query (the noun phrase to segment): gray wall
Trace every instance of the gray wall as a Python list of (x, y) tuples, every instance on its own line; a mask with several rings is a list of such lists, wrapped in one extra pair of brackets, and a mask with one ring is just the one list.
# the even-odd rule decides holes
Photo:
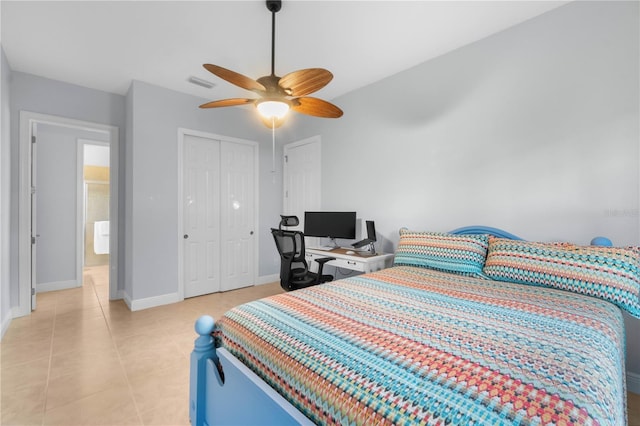
[[(578, 2), (563, 7), (514, 28), (441, 57), (335, 100), (347, 112), (339, 121), (305, 121), (305, 133), (323, 135), (323, 203), (328, 209), (356, 205), (359, 212), (380, 222), (380, 232), (395, 242), (399, 226), (446, 230), (473, 222), (503, 227), (527, 239), (566, 239), (587, 244), (594, 235), (606, 234), (618, 244), (637, 244), (640, 230), (638, 218), (638, 33), (637, 3)], [(332, 172), (360, 170), (359, 177)]]
[(44, 124), (39, 124), (37, 130), (37, 140), (36, 183), (38, 196), (36, 206), (38, 243), (36, 247), (36, 280), (38, 287), (44, 284), (67, 283), (63, 286), (80, 285), (82, 277), (77, 277), (77, 251), (82, 249), (77, 247), (77, 222), (83, 218), (77, 218), (77, 162), (84, 159), (77, 159), (78, 139), (86, 139), (103, 142), (109, 138), (107, 134)]
[(124, 238), (120, 240), (120, 247), (121, 251), (125, 252), (124, 263), (121, 263), (124, 267), (123, 281), (119, 281), (119, 286), (122, 286), (124, 293), (130, 296), (134, 293), (132, 287), (133, 281), (132, 274), (133, 266), (132, 257), (128, 255), (132, 250), (134, 228), (132, 230), (133, 196), (133, 186), (132, 182), (133, 166), (133, 122), (134, 118), (133, 113), (133, 94), (135, 90), (133, 83), (126, 95), (126, 126), (124, 146), (120, 148), (127, 160), (121, 165), (120, 170), (124, 172), (124, 191), (121, 192), (121, 198), (124, 197), (124, 203), (119, 204), (120, 209), (124, 211), (124, 221), (121, 222), (120, 226), (124, 231)]
[(131, 131), (127, 140), (126, 188), (127, 210), (127, 237), (125, 250), (127, 254), (127, 274), (125, 288), (129, 297), (135, 300), (176, 293), (178, 289), (178, 244), (180, 240), (178, 225), (178, 161), (178, 129), (183, 128), (207, 132), (259, 142), (260, 198), (259, 203), (260, 255), (259, 276), (278, 272), (278, 264), (263, 261), (274, 258), (263, 254), (275, 251), (271, 236), (264, 230), (276, 223), (281, 204), (281, 176), (274, 181), (271, 172), (271, 132), (254, 118), (252, 109), (232, 108), (213, 110), (201, 110), (197, 107), (206, 100), (134, 80), (127, 97), (127, 103), (131, 105)]
[(73, 135), (63, 129), (47, 125), (39, 125), (37, 131), (38, 135), (36, 170), (37, 201), (36, 206), (38, 242), (36, 246), (36, 281), (37, 285), (72, 281), (76, 286), (76, 231), (77, 143)]
[[(323, 209), (357, 209), (359, 217), (375, 220), (378, 233), (385, 238), (384, 249), (391, 252), (401, 226), (423, 230), (444, 231), (466, 225), (479, 224), (500, 227), (529, 240), (566, 240), (587, 245), (596, 234), (610, 237), (616, 245), (640, 245), (639, 196), (639, 4), (635, 2), (574, 2), (507, 30), (334, 100), (346, 113), (340, 120), (296, 119), (300, 137), (322, 134)], [(627, 318), (629, 370), (640, 373), (640, 321)]]
[[(119, 139), (122, 147), (124, 139), (125, 113), (125, 98), (122, 96), (14, 71), (12, 75), (10, 104), (11, 118), (11, 236), (10, 244), (11, 252), (10, 264), (11, 276), (11, 306), (19, 306), (18, 252), (19, 182), (19, 111), (26, 111), (51, 115), (115, 126), (120, 129)], [(122, 172), (124, 161), (124, 150), (120, 149), (120, 160), (119, 193), (124, 194), (124, 177)], [(125, 251), (119, 251), (118, 264), (123, 264)], [(118, 238), (123, 238), (124, 229), (120, 226)], [(124, 281), (122, 277), (123, 270), (120, 268), (119, 284)], [(122, 212), (118, 223), (123, 223)]]
[[(609, 235), (617, 245), (640, 244), (639, 208), (638, 39), (638, 4), (634, 2), (574, 2), (506, 31), (334, 100), (346, 113), (339, 121), (294, 116), (277, 134), (281, 144), (321, 134), (323, 149), (323, 208), (332, 209), (354, 208), (362, 218), (375, 220), (385, 250), (392, 251), (401, 225), (417, 229), (446, 230), (469, 224), (496, 225), (530, 240), (568, 240), (585, 244), (595, 235)], [(241, 109), (197, 111), (199, 99), (135, 81), (126, 97), (14, 72), (11, 90), (11, 163), (18, 165), (18, 110), (27, 110), (114, 125), (121, 129), (121, 235), (120, 283), (133, 300), (177, 291), (176, 158), (178, 126), (262, 142), (260, 149), (260, 275), (277, 274), (278, 266), (271, 261), (273, 248), (267, 228), (276, 225), (282, 202), (280, 164), (274, 177), (271, 173), (270, 133)], [(640, 321), (627, 318), (629, 370), (640, 373)], [(11, 230), (17, 233), (17, 167), (12, 166)], [(11, 252), (12, 304), (17, 305), (17, 249)], [(17, 234), (12, 234), (11, 247), (17, 247)], [(159, 217), (145, 223), (151, 212)]]
[(206, 111), (196, 108), (204, 100), (140, 82), (134, 82), (126, 97), (94, 90), (14, 71), (11, 87), (12, 95), (10, 99), (11, 121), (11, 243), (10, 273), (10, 289), (11, 307), (19, 304), (18, 254), (18, 214), (19, 112), (22, 110), (117, 126), (120, 130), (120, 187), (119, 240), (123, 242), (119, 251), (119, 288), (133, 300), (175, 293), (177, 288), (177, 129), (181, 127), (252, 140), (260, 143), (259, 257), (260, 261), (258, 272), (261, 277), (277, 273), (278, 265), (269, 254), (275, 250), (268, 228), (276, 224), (281, 205), (281, 173), (271, 174), (271, 133), (261, 124), (247, 118), (251, 110), (237, 109)]
[(9, 100), (10, 92), (11, 70), (7, 61), (4, 51), (0, 45), (0, 322), (3, 334), (11, 319), (10, 286), (10, 271), (9, 267), (10, 251), (9, 239), (10, 233), (9, 219), (10, 205), (10, 110)]

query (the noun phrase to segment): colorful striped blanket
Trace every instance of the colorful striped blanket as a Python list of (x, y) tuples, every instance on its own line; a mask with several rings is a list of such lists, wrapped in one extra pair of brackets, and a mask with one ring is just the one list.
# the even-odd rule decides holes
[(602, 300), (559, 290), (486, 280), (407, 266), (396, 267), (267, 298), (234, 308), (218, 321), (214, 333), (217, 345), (226, 348), (317, 424), (416, 424), (497, 425), (503, 424), (626, 425), (623, 317), (618, 307)]

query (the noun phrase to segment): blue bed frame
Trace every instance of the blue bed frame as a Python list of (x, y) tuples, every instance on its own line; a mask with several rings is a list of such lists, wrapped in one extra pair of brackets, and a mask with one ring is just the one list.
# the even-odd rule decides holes
[[(199, 318), (195, 324), (195, 329), (199, 337), (196, 339), (190, 362), (190, 388), (189, 409), (190, 421), (193, 426), (216, 425), (313, 425), (311, 421), (224, 348), (215, 348), (212, 334), (214, 327), (214, 319), (206, 315)], [(467, 226), (449, 232), (455, 234), (486, 234), (517, 240), (523, 239), (510, 233), (496, 228), (483, 226)], [(597, 237), (592, 240), (592, 245), (611, 245), (611, 241), (604, 237)]]

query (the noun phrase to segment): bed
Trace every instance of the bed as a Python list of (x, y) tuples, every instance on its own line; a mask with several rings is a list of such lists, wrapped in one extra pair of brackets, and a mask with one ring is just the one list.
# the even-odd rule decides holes
[(402, 231), (392, 268), (254, 301), (230, 310), (216, 322), (206, 315), (196, 321), (197, 337), (191, 359), (189, 411), (192, 425), (237, 424), (434, 424), (481, 425), (488, 424), (625, 425), (626, 419), (625, 342), (622, 309), (640, 318), (640, 252), (638, 248), (582, 247), (564, 243), (529, 243), (496, 228), (468, 227), (446, 233)]

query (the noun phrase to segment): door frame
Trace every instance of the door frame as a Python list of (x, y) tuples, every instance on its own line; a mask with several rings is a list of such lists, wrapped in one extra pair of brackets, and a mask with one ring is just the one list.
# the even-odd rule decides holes
[[(76, 200), (76, 210), (77, 218), (82, 218), (82, 221), (76, 220), (76, 237), (77, 241), (76, 264), (78, 276), (82, 278), (82, 272), (84, 268), (85, 254), (86, 210), (87, 195), (86, 184), (84, 177), (84, 153), (87, 145), (104, 146), (111, 148), (109, 142), (98, 141), (82, 138), (77, 139), (77, 160), (76, 164), (77, 168), (76, 183), (77, 187)], [(110, 160), (109, 173), (111, 176), (111, 162)], [(80, 280), (77, 287), (83, 286)], [(111, 198), (111, 186), (110, 184), (109, 193)], [(90, 182), (94, 184), (99, 182)], [(110, 213), (110, 222), (111, 220), (111, 211)]]
[(32, 141), (34, 125), (41, 124), (46, 124), (83, 130), (104, 132), (109, 134), (110, 158), (110, 256), (109, 279), (109, 299), (116, 299), (118, 295), (118, 238), (118, 189), (119, 129), (115, 126), (26, 111), (20, 111), (19, 185), (19, 222), (18, 226), (19, 244), (19, 259), (18, 263), (19, 279), (19, 305), (12, 310), (13, 317), (25, 316), (31, 313), (32, 272), (31, 235), (32, 237), (31, 220), (32, 209), (31, 205)]
[[(242, 144), (252, 146), (254, 151), (254, 209), (254, 229), (258, 230), (259, 216), (259, 196), (260, 192), (259, 187), (259, 144), (253, 141), (184, 128), (178, 128), (177, 158), (178, 172), (177, 198), (178, 208), (177, 233), (178, 259), (178, 300), (184, 300), (184, 228), (184, 207), (183, 202), (184, 192), (183, 167), (184, 155), (183, 153), (185, 136), (195, 136), (215, 140)], [(254, 274), (253, 281), (255, 286), (257, 281), (259, 262), (259, 232), (254, 232), (255, 241), (254, 248)]]

